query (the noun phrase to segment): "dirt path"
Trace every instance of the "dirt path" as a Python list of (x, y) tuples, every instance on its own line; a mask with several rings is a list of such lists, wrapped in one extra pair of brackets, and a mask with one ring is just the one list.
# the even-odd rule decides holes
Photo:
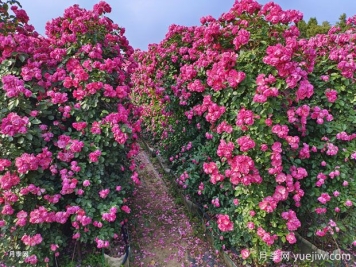
[(142, 183), (139, 187), (135, 195), (131, 200), (132, 214), (130, 221), (131, 258), (130, 262), (130, 266), (155, 267), (200, 267), (208, 266), (213, 267), (224, 267), (222, 260), (216, 259), (214, 250), (207, 241), (200, 238), (203, 234), (202, 232), (196, 233), (198, 228), (193, 226), (185, 212), (182, 204), (177, 204), (169, 192), (169, 188), (165, 184), (160, 173), (155, 168), (152, 164), (146, 152), (143, 149), (137, 157), (139, 164), (139, 173)]

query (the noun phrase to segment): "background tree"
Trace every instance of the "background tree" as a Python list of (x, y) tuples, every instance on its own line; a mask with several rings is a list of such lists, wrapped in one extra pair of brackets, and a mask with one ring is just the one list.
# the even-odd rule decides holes
[(339, 20), (336, 24), (336, 26), (340, 27), (342, 31), (344, 31), (348, 29), (348, 27), (346, 23), (346, 21), (347, 17), (345, 13), (344, 13), (340, 15)]
[(311, 17), (313, 18), (310, 18), (307, 24), (307, 29), (306, 33), (307, 37), (308, 38), (312, 37), (318, 34), (326, 34), (330, 28), (331, 27), (330, 23), (326, 21), (322, 22), (322, 25), (319, 25), (317, 20), (315, 17)]
[(299, 21), (297, 25), (299, 29), (300, 33), (300, 36), (303, 38), (307, 38), (307, 31), (308, 27), (307, 23), (303, 20)]

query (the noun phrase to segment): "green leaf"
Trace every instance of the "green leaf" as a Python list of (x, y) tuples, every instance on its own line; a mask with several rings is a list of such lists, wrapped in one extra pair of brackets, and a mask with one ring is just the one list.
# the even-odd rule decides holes
[(31, 141), (33, 139), (33, 135), (29, 133), (27, 133), (26, 136), (27, 139)]
[(12, 100), (13, 101), (9, 101), (8, 108), (10, 110), (12, 110), (14, 107), (14, 101)]
[(3, 63), (6, 67), (11, 67), (12, 63), (13, 65), (13, 60), (4, 60)]
[(32, 120), (31, 123), (35, 125), (39, 124), (42, 122), (38, 119), (36, 118)]
[(21, 54), (18, 56), (21, 62), (24, 62), (26, 60), (26, 56), (23, 54)]

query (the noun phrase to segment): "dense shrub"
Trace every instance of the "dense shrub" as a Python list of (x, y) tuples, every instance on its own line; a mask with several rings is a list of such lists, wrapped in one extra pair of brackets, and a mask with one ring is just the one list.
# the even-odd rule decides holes
[[(133, 58), (133, 50), (124, 35), (124, 30), (103, 15), (111, 11), (110, 6), (104, 2), (97, 3), (92, 10), (85, 10), (76, 5), (65, 10), (64, 15), (46, 23), (46, 37), (39, 36), (28, 23), (28, 18), (24, 10), (20, 9), (14, 0), (7, 3), (0, 3), (1, 25), (8, 25), (0, 31), (0, 99), (1, 103), (0, 120), (1, 135), (0, 144), (0, 218), (1, 236), (0, 253), (2, 262), (10, 264), (37, 264), (41, 266), (50, 261), (73, 239), (80, 243), (93, 243), (99, 248), (108, 247), (111, 240), (116, 237), (130, 209), (125, 203), (135, 184), (140, 183), (135, 168), (133, 157), (139, 150), (136, 141), (140, 129), (139, 110), (132, 105), (129, 98), (131, 87), (130, 76), (136, 64)], [(11, 257), (10, 251), (25, 251), (28, 255), (23, 258)], [(10, 15), (10, 7), (15, 15)]]
[(296, 232), (311, 238), (318, 244), (324, 242), (346, 250), (356, 245), (355, 228), (356, 183), (354, 170), (356, 157), (355, 108), (355, 44), (356, 32), (355, 17), (349, 19), (350, 30), (343, 32), (333, 26), (327, 34), (307, 39), (300, 38), (296, 23), (303, 17), (300, 12), (292, 10), (283, 11), (277, 4), (269, 3), (263, 6), (252, 0), (236, 1), (230, 10), (217, 19), (210, 16), (202, 18), (200, 26), (189, 27), (172, 25), (162, 43), (150, 45), (147, 52), (139, 51), (135, 54), (140, 65), (133, 76), (135, 103), (143, 107), (143, 118), (146, 131), (151, 134), (159, 148), (159, 152), (170, 160), (179, 177), (177, 181), (186, 191), (188, 196), (202, 205), (214, 218), (209, 224), (220, 233), (219, 246), (228, 249), (235, 247), (240, 249), (242, 259), (259, 265), (271, 258), (260, 258), (260, 252), (272, 253), (274, 262), (281, 262), (281, 250), (296, 243)]

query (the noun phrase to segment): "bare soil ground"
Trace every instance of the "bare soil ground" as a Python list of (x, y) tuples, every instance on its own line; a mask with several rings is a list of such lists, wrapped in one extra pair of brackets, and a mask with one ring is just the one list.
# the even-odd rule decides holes
[(130, 266), (155, 267), (202, 267), (206, 266), (215, 267), (224, 267), (223, 261), (218, 256), (206, 238), (201, 226), (196, 222), (192, 222), (188, 216), (182, 203), (170, 194), (170, 188), (165, 183), (162, 176), (152, 163), (147, 153), (142, 149), (137, 158), (139, 165), (139, 173), (142, 184), (138, 187), (134, 197), (130, 200), (131, 216), (129, 224), (131, 252)]

